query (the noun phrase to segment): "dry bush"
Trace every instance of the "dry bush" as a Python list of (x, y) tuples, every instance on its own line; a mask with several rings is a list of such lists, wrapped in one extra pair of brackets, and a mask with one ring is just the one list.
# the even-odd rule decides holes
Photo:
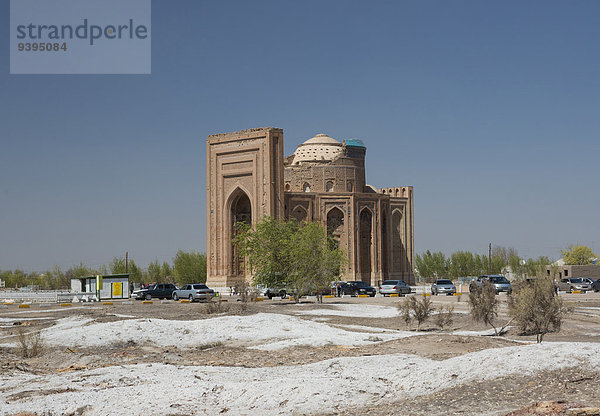
[(17, 328), (18, 350), (20, 354), (23, 358), (30, 358), (35, 357), (41, 354), (43, 349), (43, 344), (40, 332), (27, 332), (21, 327)]
[(240, 298), (239, 298), (242, 303), (246, 303), (250, 301), (255, 301), (258, 296), (258, 293), (256, 289), (248, 284), (245, 280), (241, 280), (236, 286), (236, 292), (239, 294)]
[(450, 305), (442, 306), (441, 304), (437, 312), (438, 312), (434, 317), (434, 321), (437, 326), (442, 330), (453, 323), (454, 315), (454, 305)]
[(409, 327), (413, 319), (417, 321), (417, 330), (420, 330), (421, 326), (429, 317), (433, 311), (432, 303), (429, 296), (421, 296), (419, 300), (417, 296), (410, 296), (398, 305), (401, 317)]
[(472, 341), (473, 340), (469, 337), (457, 336), (459, 337), (453, 338), (450, 341), (452, 342), (464, 344), (465, 343), (471, 343)]
[(538, 343), (542, 342), (543, 338), (546, 333), (560, 330), (563, 316), (570, 310), (563, 303), (561, 298), (556, 293), (553, 281), (550, 278), (545, 277), (537, 279), (533, 282), (522, 287), (509, 298), (509, 313), (517, 324), (521, 335), (531, 335), (535, 334)]
[(485, 282), (483, 286), (475, 286), (469, 294), (469, 304), (471, 309), (470, 312), (472, 319), (477, 322), (482, 322), (493, 327), (496, 337), (498, 332), (493, 322), (498, 315), (499, 302), (497, 298), (494, 286), (490, 282)]
[(211, 299), (206, 302), (205, 307), (205, 312), (208, 314), (217, 314), (229, 311), (229, 306), (227, 302), (223, 302), (220, 296), (219, 298), (218, 296), (217, 300)]

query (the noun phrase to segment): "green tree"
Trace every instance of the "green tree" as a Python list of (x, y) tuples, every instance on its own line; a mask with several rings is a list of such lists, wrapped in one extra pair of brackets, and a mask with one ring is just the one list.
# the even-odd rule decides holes
[(126, 262), (124, 257), (114, 257), (112, 261), (110, 262), (109, 267), (111, 274), (119, 274), (130, 273), (130, 280), (136, 282), (140, 282), (142, 278), (142, 271), (136, 264), (133, 259), (129, 258), (126, 266)]
[(171, 266), (168, 262), (164, 261), (161, 267), (161, 274), (166, 280), (170, 282), (174, 281), (174, 275), (173, 270)]
[(474, 257), (474, 268), (469, 275), (495, 274), (501, 274), (505, 266), (504, 260), (500, 257), (492, 255), (491, 260), (491, 270), (490, 267), (490, 260), (488, 255), (482, 254), (476, 254)]
[(161, 264), (156, 258), (155, 260), (150, 262), (147, 268), (147, 273), (143, 277), (144, 281), (157, 282), (164, 282), (175, 283), (174, 273), (171, 266), (166, 261)]
[[(110, 273), (113, 274), (121, 274), (126, 273), (126, 262), (124, 257), (114, 257), (112, 261), (109, 264)], [(131, 262), (132, 261), (128, 261), (128, 266)]]
[(44, 275), (45, 277), (44, 288), (51, 289), (66, 289), (70, 288), (70, 279), (66, 277), (66, 274), (62, 272), (61, 268), (56, 265), (52, 269), (45, 272)]
[(163, 276), (162, 271), (161, 264), (157, 261), (159, 260), (155, 260), (150, 262), (147, 269), (149, 281), (158, 282), (163, 280), (164, 274)]
[(448, 277), (449, 273), (449, 261), (442, 252), (436, 252), (432, 253), (428, 250), (421, 255), (416, 254), (415, 263), (419, 276), (429, 283), (441, 278)]
[(0, 274), (0, 278), (5, 282), (5, 287), (9, 288), (10, 287), (15, 288), (27, 286), (29, 284), (28, 277), (24, 271), (17, 269), (13, 271), (9, 270), (5, 271)]
[(265, 217), (252, 228), (244, 223), (238, 224), (239, 233), (233, 244), (238, 244), (241, 253), (246, 256), (248, 266), (253, 276), (253, 283), (276, 288), (290, 285), (288, 278), (292, 269), (292, 250), (295, 236), (300, 228), (300, 223), (294, 220), (282, 222), (270, 217)]
[(503, 263), (503, 267), (510, 265), (510, 258), (514, 256), (518, 256), (518, 251), (513, 247), (496, 246), (496, 245), (492, 247), (492, 258), (498, 257)]
[(525, 262), (518, 256), (511, 256), (509, 260), (509, 266), (511, 271), (513, 275), (518, 280), (522, 280), (524, 277), (525, 273), (525, 269), (523, 263)]
[(321, 224), (315, 222), (305, 223), (291, 236), (292, 243), (290, 252), (292, 269), (288, 274), (288, 282), (294, 289), (296, 303), (300, 293), (316, 293), (318, 302), (322, 303), (323, 292), (331, 288), (331, 283), (339, 279), (342, 268), (346, 261), (346, 257), (343, 251), (337, 247), (337, 244), (333, 238)]
[(300, 223), (294, 220), (280, 221), (266, 217), (252, 228), (244, 224), (240, 225), (240, 232), (234, 241), (240, 248), (241, 253), (246, 256), (250, 271), (253, 275), (253, 284), (260, 284), (270, 287), (286, 287), (294, 292), (296, 302), (300, 295), (306, 293), (317, 293), (319, 302), (322, 302), (322, 292), (330, 288), (331, 282), (339, 278), (346, 257), (342, 250), (338, 248), (336, 243), (323, 226), (317, 223)]
[(578, 245), (574, 246), (570, 246), (567, 250), (561, 250), (565, 264), (570, 265), (590, 265), (597, 255), (593, 253), (592, 249), (586, 246), (582, 245)]
[(173, 260), (174, 268), (174, 277), (177, 284), (196, 283), (206, 283), (207, 274), (206, 276), (207, 265), (206, 254), (193, 250), (186, 252), (182, 250), (178, 250)]
[(83, 277), (92, 276), (98, 274), (95, 270), (81, 262), (77, 265), (74, 265), (65, 272), (65, 276), (69, 279)]
[(546, 277), (548, 274), (545, 268), (553, 262), (546, 256), (541, 256), (536, 259), (529, 258), (524, 265), (525, 274), (529, 277)]
[(476, 263), (474, 255), (470, 252), (466, 251), (459, 251), (452, 253), (450, 259), (451, 264), (450, 267), (450, 276), (454, 278), (462, 277), (471, 276), (479, 274), (479, 268)]

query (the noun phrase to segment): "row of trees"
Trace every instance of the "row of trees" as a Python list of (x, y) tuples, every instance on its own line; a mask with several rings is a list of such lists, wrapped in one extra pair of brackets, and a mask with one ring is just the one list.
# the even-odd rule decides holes
[[(429, 250), (422, 254), (415, 256), (416, 273), (428, 283), (440, 278), (449, 278), (454, 279), (459, 277), (474, 276), (488, 273), (488, 255), (474, 254), (468, 251), (459, 251), (452, 253), (448, 258), (441, 252), (437, 252), (431, 253)], [(504, 261), (499, 256), (492, 256), (491, 269), (493, 274), (497, 274), (501, 272), (505, 265)]]
[(146, 269), (140, 268), (131, 257), (126, 263), (125, 257), (114, 257), (108, 264), (97, 267), (91, 267), (82, 263), (75, 265), (64, 271), (56, 265), (50, 271), (27, 273), (21, 270), (12, 270), (0, 271), (0, 279), (4, 282), (6, 287), (22, 287), (31, 285), (44, 290), (69, 288), (71, 279), (78, 277), (113, 274), (130, 273), (130, 282), (165, 282), (179, 284), (183, 284), (191, 282), (206, 282), (206, 254), (195, 251), (187, 251), (179, 250), (173, 259), (173, 263), (163, 262), (162, 264), (157, 260), (151, 262)]
[(333, 238), (321, 224), (315, 222), (281, 221), (266, 217), (253, 228), (243, 223), (238, 224), (238, 235), (234, 242), (239, 247), (241, 255), (246, 257), (248, 266), (253, 275), (253, 284), (276, 288), (281, 287), (294, 291), (296, 301), (299, 294), (312, 293), (317, 294), (319, 302), (322, 302), (322, 293), (329, 290), (332, 281), (338, 280), (346, 259), (345, 253), (340, 249)]
[[(427, 282), (442, 278), (456, 279), (460, 277), (475, 276), (489, 273), (489, 256), (485, 254), (475, 254), (468, 251), (457, 251), (448, 256), (441, 252), (427, 252), (415, 255), (416, 274)], [(546, 266), (551, 265), (552, 260), (544, 255), (535, 259), (519, 257), (517, 250), (511, 247), (494, 246), (492, 250), (491, 263), (491, 274), (498, 274), (510, 272), (514, 278), (520, 279), (546, 274)], [(571, 246), (562, 252), (564, 263), (571, 265), (587, 265), (597, 261), (597, 257), (588, 246)]]

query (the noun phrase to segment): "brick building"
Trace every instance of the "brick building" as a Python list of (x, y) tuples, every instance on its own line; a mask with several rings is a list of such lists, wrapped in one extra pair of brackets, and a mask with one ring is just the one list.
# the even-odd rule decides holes
[(552, 272), (553, 268), (557, 274), (555, 277), (559, 279), (566, 278), (572, 278), (585, 277), (597, 279), (600, 279), (600, 265), (570, 265), (560, 264), (562, 265), (548, 266), (546, 268), (547, 273), (549, 276)]
[(234, 225), (241, 221), (252, 224), (266, 215), (279, 219), (295, 218), (301, 221), (318, 221), (324, 225), (347, 254), (349, 259), (344, 275), (345, 280), (361, 280), (373, 285), (383, 280), (397, 278), (414, 285), (414, 244), (413, 187), (405, 186), (378, 189), (366, 184), (365, 165), (366, 146), (358, 139), (337, 140), (321, 133), (299, 145), (295, 152), (287, 157), (283, 157), (283, 130), (275, 128), (260, 128), (230, 133), (212, 135), (207, 138), (207, 284), (217, 287), (233, 286), (242, 279), (251, 279), (241, 257), (231, 242), (235, 232)]

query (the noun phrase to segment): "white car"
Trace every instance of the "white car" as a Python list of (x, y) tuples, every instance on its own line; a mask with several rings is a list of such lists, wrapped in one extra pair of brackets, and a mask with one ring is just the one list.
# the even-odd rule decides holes
[(204, 284), (187, 284), (179, 289), (173, 291), (172, 296), (173, 300), (188, 299), (192, 302), (199, 300), (210, 300), (215, 294), (214, 290), (209, 288)]
[(438, 279), (431, 285), (431, 294), (436, 296), (440, 294), (452, 295), (456, 293), (456, 288), (452, 281), (447, 279)]
[(402, 280), (386, 280), (379, 285), (379, 293), (384, 296), (394, 294), (398, 294), (399, 296), (403, 296), (411, 293), (411, 287)]

